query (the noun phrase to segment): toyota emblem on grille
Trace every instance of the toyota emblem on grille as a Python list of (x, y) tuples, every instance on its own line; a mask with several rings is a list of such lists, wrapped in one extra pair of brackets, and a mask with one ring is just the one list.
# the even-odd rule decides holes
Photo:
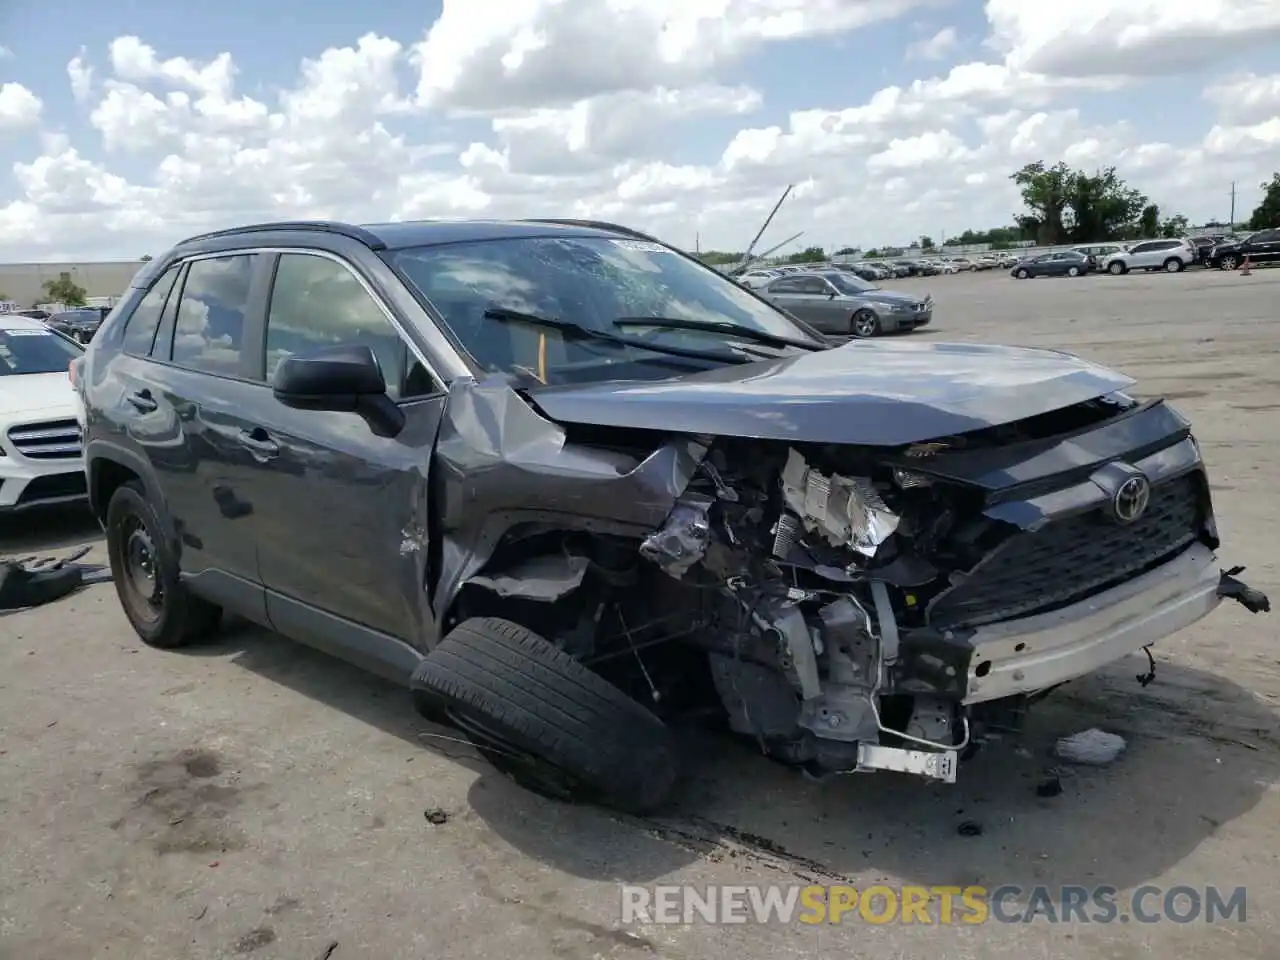
[(1146, 477), (1141, 475), (1130, 477), (1121, 484), (1113, 497), (1113, 509), (1116, 520), (1123, 524), (1133, 523), (1144, 514), (1149, 504), (1151, 492), (1150, 484)]

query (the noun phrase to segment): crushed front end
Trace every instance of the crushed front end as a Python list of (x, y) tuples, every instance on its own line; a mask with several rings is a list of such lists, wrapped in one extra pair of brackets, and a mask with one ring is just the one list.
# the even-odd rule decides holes
[(706, 649), (715, 686), (733, 729), (756, 740), (765, 752), (819, 774), (884, 768), (954, 782), (958, 760), (990, 730), (1009, 723), (1033, 698), (1148, 646), (1205, 616), (1227, 597), (1255, 612), (1270, 610), (1267, 598), (1217, 566), (1218, 539), (1204, 464), (1186, 421), (1161, 401), (1141, 404), (1119, 393), (998, 427), (893, 449), (701, 437), (708, 454), (664, 524), (643, 542), (639, 553), (685, 587), (717, 601), (690, 640)]

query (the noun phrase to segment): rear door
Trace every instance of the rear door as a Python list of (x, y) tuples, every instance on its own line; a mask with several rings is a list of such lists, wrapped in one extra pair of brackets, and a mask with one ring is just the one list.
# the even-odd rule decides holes
[(220, 256), (201, 256), (171, 268), (156, 281), (125, 325), (121, 353), (112, 362), (131, 439), (148, 461), (159, 484), (165, 512), (179, 548), (182, 574), (199, 592), (251, 618), (265, 621), (265, 607), (257, 567), (254, 480), (261, 466), (241, 441), (253, 395), (243, 350), (244, 332), (255, 311), (262, 311), (266, 290), (265, 257), (249, 253)]
[[(424, 570), (430, 460), (445, 402), (443, 384), (400, 332), (391, 309), (363, 279), (356, 266), (328, 253), (299, 251), (279, 253), (263, 328), (255, 336), (255, 377), (252, 432), (271, 453), (270, 465), (256, 488), (255, 501), (265, 519), (259, 557), (271, 623), (281, 632), (359, 661), (386, 674), (387, 639), (417, 643), (425, 620)], [(276, 401), (269, 385), (281, 361), (289, 355), (330, 345), (368, 345), (377, 357), (391, 396), (406, 415), (406, 428), (395, 438), (378, 437), (357, 414), (295, 410)]]
[(798, 278), (784, 277), (773, 281), (764, 288), (764, 294), (767, 299), (803, 320), (811, 321), (812, 317), (806, 312), (806, 303), (801, 293)]

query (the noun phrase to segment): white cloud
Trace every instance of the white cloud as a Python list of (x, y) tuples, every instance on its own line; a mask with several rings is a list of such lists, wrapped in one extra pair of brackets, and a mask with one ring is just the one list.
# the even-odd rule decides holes
[[(816, 87), (799, 98), (751, 80), (780, 48), (848, 34), (929, 0), (724, 0), (531, 0), (513, 7), (474, 0), (446, 7), (424, 38), (366, 35), (308, 57), (283, 91), (240, 75), (231, 50), (199, 60), (131, 36), (73, 57), (65, 72), (80, 115), (49, 116), (33, 92), (13, 82), (0, 87), (0, 131), (47, 128), (0, 194), (0, 260), (155, 253), (184, 235), (248, 220), (310, 216), (362, 220), (471, 216), (590, 216), (622, 221), (682, 244), (742, 247), (788, 183), (797, 185), (765, 241), (806, 230), (805, 243), (878, 243), (1007, 223), (1020, 202), (1008, 174), (1031, 160), (1112, 166), (1162, 206), (1197, 219), (1225, 215), (1226, 183), (1266, 180), (1280, 155), (1280, 77), (1238, 73), (1256, 36), (1233, 28), (1223, 10), (1254, 0), (1201, 0), (1194, 11), (1173, 4), (1159, 17), (1141, 0), (1121, 6), (1081, 0), (1059, 9), (988, 0), (991, 60), (961, 63), (943, 71), (921, 65), (916, 79), (841, 104), (837, 89)], [(1199, 38), (1221, 73), (1204, 89), (1201, 133), (1167, 142), (1142, 136), (1132, 124), (1091, 121), (1088, 92), (1115, 90), (1169, 66), (1171, 56)], [(954, 30), (926, 38), (912, 57), (954, 54)], [(1181, 75), (1170, 81), (1189, 102), (1204, 81)], [(1253, 25), (1264, 35), (1272, 19), (1260, 5)], [(68, 101), (62, 91), (40, 89), (50, 104)]]
[(0, 85), (0, 131), (18, 129), (33, 126), (40, 118), (43, 107), (41, 99), (24, 86), (14, 82), (8, 82)]
[(906, 55), (909, 60), (927, 60), (934, 61), (943, 59), (958, 46), (959, 40), (955, 27), (948, 26), (943, 28), (931, 36), (909, 44), (907, 48)]
[(1022, 70), (1062, 77), (1172, 75), (1185, 73), (1251, 48), (1277, 44), (1280, 39), (1280, 4), (1272, 0), (1087, 0), (1055, 4), (1030, 3), (1025, 0), (987, 0), (985, 9), (992, 28), (991, 45), (1005, 54), (1009, 65)]

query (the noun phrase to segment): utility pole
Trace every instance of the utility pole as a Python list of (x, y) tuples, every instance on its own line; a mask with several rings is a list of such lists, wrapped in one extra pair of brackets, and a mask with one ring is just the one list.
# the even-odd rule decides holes
[(1236, 193), (1236, 183), (1233, 181), (1231, 185), (1230, 200), (1231, 200), (1229, 224), (1230, 228), (1234, 231), (1235, 225)]

